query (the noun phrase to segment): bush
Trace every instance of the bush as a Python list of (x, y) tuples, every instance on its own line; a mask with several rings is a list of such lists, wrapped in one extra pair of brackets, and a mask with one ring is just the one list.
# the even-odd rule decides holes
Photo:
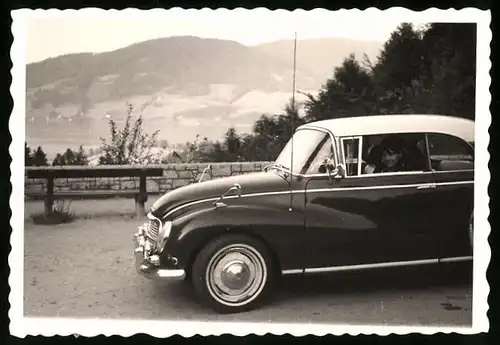
[(71, 201), (66, 206), (64, 201), (58, 200), (54, 205), (51, 214), (47, 215), (43, 212), (31, 214), (31, 218), (34, 224), (39, 225), (53, 225), (60, 224), (69, 223), (75, 219), (76, 217), (74, 212), (70, 210)]
[(187, 142), (183, 145), (177, 145), (176, 149), (162, 158), (161, 162), (164, 164), (177, 163), (197, 163), (209, 161), (210, 158), (207, 155), (213, 145), (206, 137), (200, 142), (200, 136), (198, 133), (195, 138), (194, 142)]
[(150, 164), (155, 164), (160, 163), (160, 155), (156, 152), (152, 152), (152, 149), (156, 147), (156, 140), (159, 130), (150, 135), (144, 133), (142, 128), (143, 120), (141, 113), (132, 125), (131, 123), (132, 119), (133, 106), (129, 105), (127, 111), (127, 117), (123, 129), (118, 129), (115, 120), (109, 119), (110, 133), (110, 140), (109, 144), (104, 138), (101, 138), (102, 143), (100, 147), (103, 153), (99, 159), (99, 164), (103, 165)]

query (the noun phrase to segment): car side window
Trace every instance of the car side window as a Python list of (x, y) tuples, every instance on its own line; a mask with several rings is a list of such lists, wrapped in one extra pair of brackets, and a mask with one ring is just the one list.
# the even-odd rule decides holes
[(363, 142), (361, 168), (362, 174), (376, 174), (406, 172), (421, 172), (430, 170), (425, 138), (425, 134), (421, 133), (404, 133), (402, 134), (386, 134), (363, 136)]
[(427, 138), (429, 145), (429, 152), (431, 164), (433, 171), (445, 171), (468, 170), (472, 170), (474, 167), (474, 151), (473, 147), (461, 139), (451, 135), (434, 133), (427, 134)]
[(360, 175), (361, 171), (360, 153), (361, 143), (361, 137), (341, 137), (341, 143), (342, 153), (344, 157), (345, 164), (346, 170), (346, 176), (356, 176)]
[(327, 174), (327, 164), (335, 164), (335, 153), (333, 143), (331, 137), (327, 132), (325, 135), (313, 152), (310, 157), (306, 165), (306, 170), (305, 174), (309, 175), (322, 174)]

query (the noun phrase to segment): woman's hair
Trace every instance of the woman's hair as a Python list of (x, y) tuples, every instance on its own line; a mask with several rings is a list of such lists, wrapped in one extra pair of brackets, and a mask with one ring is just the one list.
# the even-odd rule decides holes
[(405, 141), (399, 137), (395, 136), (390, 136), (383, 138), (383, 139), (380, 144), (380, 145), (384, 150), (389, 150), (393, 152), (401, 153), (404, 151), (405, 147)]

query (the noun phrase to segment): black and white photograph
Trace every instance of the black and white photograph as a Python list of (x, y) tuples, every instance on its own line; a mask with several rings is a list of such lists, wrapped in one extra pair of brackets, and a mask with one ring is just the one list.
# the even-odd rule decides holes
[(12, 249), (9, 255), (10, 331), (12, 335), (132, 335), (143, 332), (155, 337), (205, 335), (290, 334), (294, 336), (336, 334), (480, 333), (489, 330), (487, 268), (490, 260), (488, 207), (490, 101), (490, 12), (476, 9), (411, 11), (403, 8), (327, 10), (205, 9), (105, 10), (95, 8), (78, 10), (12, 10), (12, 96), (14, 104), (10, 119)]

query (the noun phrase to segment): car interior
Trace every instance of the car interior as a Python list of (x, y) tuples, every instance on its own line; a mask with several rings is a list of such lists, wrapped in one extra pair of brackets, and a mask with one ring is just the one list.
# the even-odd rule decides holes
[[(429, 148), (427, 152), (425, 135), (417, 133), (408, 133), (403, 135), (393, 134), (364, 136), (362, 139), (361, 174), (371, 174), (384, 172), (439, 171), (449, 171), (473, 169), (474, 162), (473, 155), (473, 148), (457, 138), (444, 135), (436, 135), (432, 134), (428, 136)], [(347, 138), (343, 142), (347, 172), (347, 176), (358, 176), (358, 152), (359, 138)], [(383, 155), (394, 156), (397, 162), (392, 169), (385, 169)], [(428, 151), (431, 156), (428, 160)]]

